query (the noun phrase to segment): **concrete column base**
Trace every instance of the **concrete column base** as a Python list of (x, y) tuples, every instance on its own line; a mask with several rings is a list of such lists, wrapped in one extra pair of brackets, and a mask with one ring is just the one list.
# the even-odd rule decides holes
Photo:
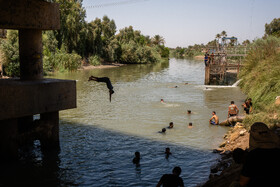
[(7, 120), (1, 120), (0, 123), (0, 156), (1, 160), (13, 160), (18, 158), (18, 147), (19, 149), (18, 140), (18, 120), (16, 119), (11, 119)]
[(41, 131), (40, 131), (38, 139), (39, 139), (41, 143), (41, 148), (43, 152), (46, 148), (46, 150), (57, 149), (59, 150), (60, 149), (59, 140), (59, 113), (58, 111), (56, 112), (52, 112), (41, 114), (40, 125), (40, 127)]

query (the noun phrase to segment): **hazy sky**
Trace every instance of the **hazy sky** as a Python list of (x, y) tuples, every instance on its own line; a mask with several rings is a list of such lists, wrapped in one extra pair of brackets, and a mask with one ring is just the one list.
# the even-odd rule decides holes
[(86, 21), (94, 20), (97, 17), (101, 18), (106, 14), (110, 19), (114, 19), (118, 30), (128, 26), (132, 25), (135, 30), (140, 30), (145, 35), (153, 36), (158, 34), (164, 37), (166, 42), (165, 46), (174, 47), (178, 46), (185, 47), (189, 45), (205, 43), (215, 38), (216, 34), (224, 30), (228, 33), (228, 36), (235, 36), (241, 42), (247, 39), (251, 40), (262, 37), (264, 33), (264, 27), (265, 23), (270, 23), (274, 18), (280, 18), (280, 0), (83, 0), (83, 6), (86, 7), (87, 15)]

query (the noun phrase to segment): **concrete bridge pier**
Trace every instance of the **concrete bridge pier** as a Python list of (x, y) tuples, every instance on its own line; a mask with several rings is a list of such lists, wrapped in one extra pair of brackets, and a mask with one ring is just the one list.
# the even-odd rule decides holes
[(51, 150), (59, 150), (59, 111), (76, 107), (76, 81), (69, 80), (47, 79), (43, 79), (42, 42), (42, 30), (54, 30), (60, 28), (59, 9), (59, 5), (55, 3), (49, 3), (44, 1), (32, 0), (0, 0), (0, 29), (14, 29), (19, 30), (19, 44), (20, 66), (20, 79), (0, 79), (0, 158), (16, 159), (19, 155), (19, 148), (28, 145), (33, 145), (34, 140), (39, 140), (41, 144), (41, 148), (42, 152), (47, 152)]
[(35, 80), (42, 79), (43, 77), (43, 71), (42, 50), (42, 30), (34, 29), (20, 29), (19, 32), (19, 44), (20, 66), (20, 79), (23, 80)]

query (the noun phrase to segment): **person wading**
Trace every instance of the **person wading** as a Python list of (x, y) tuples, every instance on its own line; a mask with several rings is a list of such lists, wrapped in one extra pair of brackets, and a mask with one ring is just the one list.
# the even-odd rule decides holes
[(234, 101), (231, 101), (231, 104), (228, 109), (228, 118), (231, 117), (237, 116), (239, 112), (239, 111), (238, 107), (234, 104)]

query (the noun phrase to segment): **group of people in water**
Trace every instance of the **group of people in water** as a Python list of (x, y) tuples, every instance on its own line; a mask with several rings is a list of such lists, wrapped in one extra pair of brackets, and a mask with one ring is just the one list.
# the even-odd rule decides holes
[[(159, 181), (156, 187), (160, 187), (161, 185), (166, 186), (178, 186), (183, 187), (184, 185), (182, 178), (180, 176), (181, 172), (181, 168), (177, 166), (172, 170), (172, 174), (164, 174)], [(88, 81), (105, 82), (109, 91), (109, 99), (111, 103), (111, 97), (114, 92), (113, 87), (109, 78), (107, 77), (100, 77), (102, 78), (91, 76)], [(228, 108), (228, 118), (237, 116), (239, 112), (239, 110), (237, 106), (235, 104), (232, 100)], [(252, 111), (252, 99), (250, 98), (243, 103), (242, 107), (243, 107), (246, 114), (250, 114)], [(213, 111), (212, 116), (208, 122), (212, 125), (218, 125), (219, 123), (219, 118), (216, 113), (217, 112)], [(206, 66), (212, 62), (213, 64), (214, 62), (214, 55), (213, 52), (209, 58), (209, 54), (205, 54), (205, 66)], [(135, 152), (135, 156), (132, 161), (137, 166), (139, 166), (141, 157), (139, 151)], [(167, 159), (172, 154), (169, 147), (168, 146), (165, 150), (165, 155)], [(168, 127), (167, 128), (170, 129), (174, 128), (174, 123), (170, 122)], [(159, 133), (164, 133), (166, 132), (166, 128), (163, 128), (162, 129)], [(162, 104), (166, 104), (162, 98), (160, 101)], [(191, 110), (187, 110), (187, 114), (192, 114)], [(190, 122), (188, 126), (190, 128), (192, 128), (192, 123)], [(177, 89), (177, 86), (173, 87)], [(279, 153), (280, 156), (280, 151), (278, 151)]]
[[(172, 122), (170, 122), (168, 128), (167, 126), (168, 129), (172, 129), (174, 127), (174, 123)], [(163, 129), (162, 130), (158, 132), (161, 133), (165, 133), (166, 132), (166, 128), (161, 128)], [(192, 128), (193, 126), (192, 122), (189, 122), (188, 128)], [(162, 98), (160, 101), (162, 104), (166, 104)], [(187, 110), (187, 114), (192, 114), (191, 110)]]
[[(238, 116), (239, 112), (239, 110), (237, 106), (236, 106), (234, 101), (231, 101), (231, 102), (228, 108), (228, 116), (227, 116), (228, 118)], [(246, 114), (250, 114), (252, 112), (252, 108), (253, 104), (252, 105), (252, 100), (253, 99), (249, 98), (247, 99), (246, 99), (244, 103), (243, 102), (242, 106)], [(214, 110), (212, 113), (212, 117), (210, 118), (209, 123), (213, 125), (219, 125), (219, 118)]]

